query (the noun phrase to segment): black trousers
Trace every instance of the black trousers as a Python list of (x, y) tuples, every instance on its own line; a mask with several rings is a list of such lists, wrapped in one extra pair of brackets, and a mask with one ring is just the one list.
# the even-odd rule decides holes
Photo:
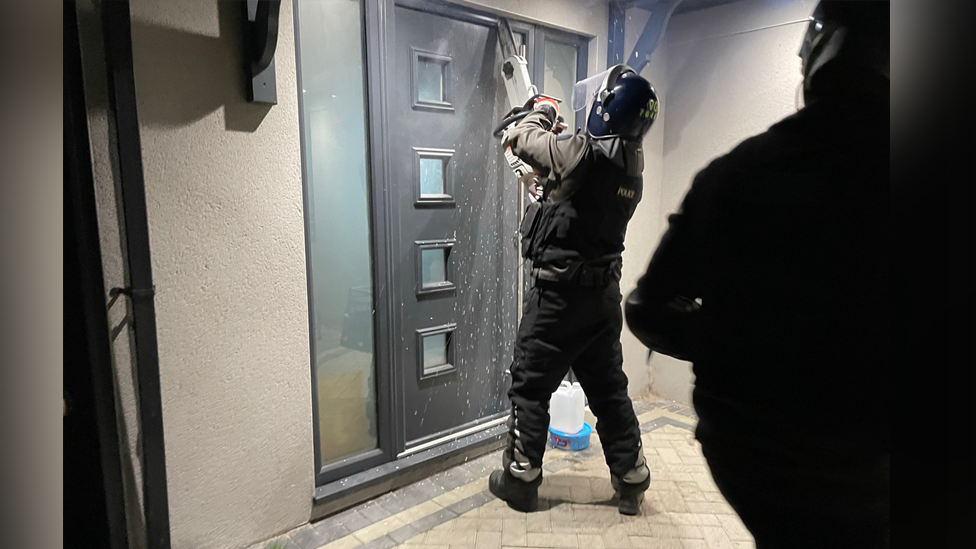
[(728, 434), (716, 435), (703, 416), (699, 425), (699, 439), (716, 485), (755, 538), (757, 549), (890, 549), (890, 453), (860, 450), (854, 445), (822, 440), (795, 432), (791, 440), (766, 440), (742, 436), (734, 438)]
[(506, 469), (512, 463), (517, 443), (533, 468), (541, 468), (548, 437), (550, 397), (571, 368), (587, 396), (591, 410), (598, 419), (596, 429), (604, 449), (606, 460), (612, 474), (622, 478), (634, 467), (640, 451), (640, 428), (627, 390), (628, 380), (624, 372), (620, 336), (623, 324), (619, 283), (613, 282), (607, 287), (587, 287), (538, 281), (526, 296), (511, 368), (512, 383), (509, 393), (512, 403), (512, 416), (509, 421), (509, 444), (504, 457)]

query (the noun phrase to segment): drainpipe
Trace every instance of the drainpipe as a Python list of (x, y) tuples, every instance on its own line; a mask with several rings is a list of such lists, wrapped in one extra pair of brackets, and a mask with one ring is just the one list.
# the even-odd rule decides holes
[(103, 0), (102, 10), (110, 110), (113, 116), (116, 134), (115, 150), (118, 166), (127, 268), (127, 288), (115, 288), (112, 293), (124, 295), (129, 299), (137, 372), (140, 431), (142, 439), (143, 497), (147, 543), (149, 549), (171, 549), (163, 422), (162, 417), (156, 318), (144, 178), (134, 76), (130, 9), (128, 0)]
[[(90, 381), (93, 392), (103, 488), (108, 523), (109, 549), (129, 549), (127, 534), (128, 526), (125, 511), (124, 486), (117, 424), (110, 338), (105, 315), (105, 291), (100, 248), (87, 114), (84, 92), (83, 74), (76, 4), (72, 1), (63, 5), (63, 38), (64, 42), (63, 65), (63, 108), (64, 214), (65, 228), (71, 223), (74, 227), (73, 250), (65, 235), (64, 254), (66, 267), (69, 255), (75, 255), (80, 281), (90, 365)], [(71, 509), (76, 513), (84, 513), (85, 509)]]

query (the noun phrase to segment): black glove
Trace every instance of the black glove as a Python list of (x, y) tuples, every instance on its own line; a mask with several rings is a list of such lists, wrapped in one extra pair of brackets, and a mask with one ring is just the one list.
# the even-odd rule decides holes
[(538, 112), (542, 112), (546, 117), (550, 124), (550, 129), (555, 123), (558, 116), (558, 103), (553, 99), (546, 97), (540, 97), (535, 100), (532, 110)]
[(652, 351), (667, 355), (680, 360), (693, 361), (693, 335), (700, 307), (696, 301), (682, 297), (675, 297), (670, 303), (651, 305), (642, 300), (639, 292), (634, 291), (627, 298), (625, 304), (625, 316), (629, 329), (642, 343)]

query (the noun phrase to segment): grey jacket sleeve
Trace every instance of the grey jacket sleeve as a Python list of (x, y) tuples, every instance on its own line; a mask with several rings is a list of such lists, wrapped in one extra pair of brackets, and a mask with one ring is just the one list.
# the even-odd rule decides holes
[(558, 188), (566, 177), (579, 167), (587, 146), (586, 140), (581, 134), (566, 138), (561, 138), (549, 131), (552, 125), (543, 112), (532, 112), (508, 132), (507, 142), (513, 153), (535, 169), (541, 175), (546, 178), (551, 190)]

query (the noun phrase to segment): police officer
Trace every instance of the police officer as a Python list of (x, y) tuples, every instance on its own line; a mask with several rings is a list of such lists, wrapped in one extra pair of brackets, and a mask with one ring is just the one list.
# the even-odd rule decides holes
[(512, 384), (509, 393), (512, 402), (508, 446), (503, 455), (504, 469), (490, 475), (490, 491), (518, 511), (529, 512), (536, 508), (550, 420), (548, 402), (571, 366), (598, 420), (597, 429), (611, 473), (612, 484), (620, 496), (620, 512), (636, 515), (651, 480), (641, 446), (641, 433), (628, 392), (619, 339), (623, 323), (619, 285), (626, 228), (642, 196), (642, 140), (658, 114), (658, 98), (649, 82), (622, 64), (579, 84), (574, 92), (574, 104), (590, 108), (585, 132), (558, 136), (552, 131), (558, 115), (558, 104), (545, 96), (534, 103), (531, 113), (508, 132), (504, 145), (537, 172), (544, 185), (542, 199), (530, 207), (522, 223), (523, 253), (532, 265), (532, 287), (526, 296), (511, 368)]
[(626, 314), (629, 327), (650, 349), (694, 362), (694, 404), (700, 420), (696, 431), (715, 482), (753, 535), (759, 548), (889, 548), (890, 468), (889, 203), (890, 195), (889, 2), (823, 1), (816, 10), (801, 50), (805, 107), (760, 135), (747, 140), (698, 174), (634, 293), (627, 297)]

